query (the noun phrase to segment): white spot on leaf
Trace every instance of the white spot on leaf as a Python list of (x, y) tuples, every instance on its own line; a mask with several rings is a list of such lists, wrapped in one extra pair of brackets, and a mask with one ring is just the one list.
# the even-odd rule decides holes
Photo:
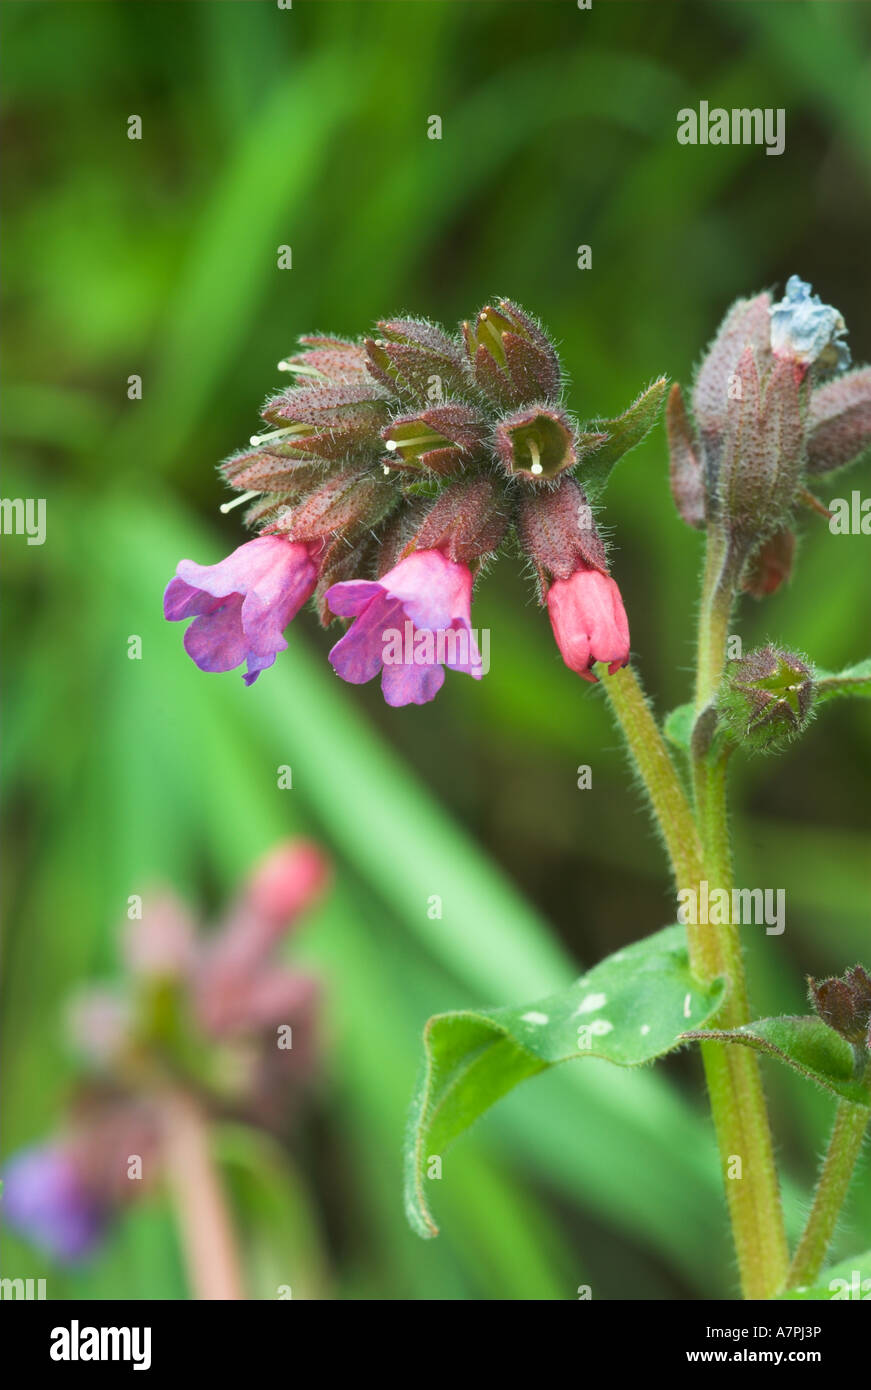
[(603, 993), (594, 993), (585, 997), (574, 1012), (574, 1016), (596, 1011), (604, 1006), (607, 1002), (607, 996)]
[(535, 1011), (530, 1011), (522, 1016), (522, 1021), (537, 1025), (545, 1024), (549, 1022), (549, 1016), (545, 1014)]

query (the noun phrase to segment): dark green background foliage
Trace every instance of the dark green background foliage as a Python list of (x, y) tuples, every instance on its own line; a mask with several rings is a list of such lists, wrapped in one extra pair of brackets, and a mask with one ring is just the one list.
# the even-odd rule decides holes
[[(666, 868), (600, 695), (564, 668), (519, 562), (503, 558), (478, 587), (474, 621), (492, 630), (491, 672), (480, 684), (454, 675), (431, 706), (387, 711), (376, 687), (341, 687), (324, 660), (331, 639), (302, 617), (275, 668), (247, 691), (238, 675), (200, 675), (160, 615), (161, 590), (183, 554), (211, 563), (241, 541), (238, 515), (221, 517), (216, 463), (257, 429), (257, 411), (300, 331), (361, 332), (374, 318), (406, 311), (454, 323), (500, 293), (538, 312), (559, 341), (580, 417), (614, 414), (659, 372), (684, 381), (732, 299), (799, 273), (847, 315), (855, 360), (871, 359), (869, 6), (859, 3), (606, 3), (334, 3), (12, 3), (4, 4), (6, 189), (6, 496), (46, 497), (49, 529), (42, 549), (5, 539), (6, 905), (4, 1043), (6, 1153), (52, 1131), (77, 1072), (61, 1023), (65, 998), (77, 983), (114, 970), (127, 896), (164, 881), (211, 911), (261, 850), (294, 829), (318, 836), (336, 859), (336, 889), (298, 945), (327, 986), (326, 1063), (315, 1101), (299, 1122), (287, 1160), (236, 1133), (219, 1136), (256, 1296), (273, 1298), (279, 1282), (341, 1298), (572, 1298), (588, 1282), (595, 1297), (712, 1297), (735, 1289), (714, 1147), (694, 1054), (636, 1073), (580, 1062), (520, 1087), (449, 1153), (433, 1202), (444, 1234), (424, 1244), (405, 1227), (400, 1198), (400, 1143), (426, 1016), (443, 1009), (520, 1003), (554, 991), (605, 954), (673, 919)], [(802, 1011), (803, 976), (868, 962), (868, 711), (842, 701), (786, 757), (745, 764), (735, 781), (749, 812), (738, 824), (739, 881), (787, 888), (787, 934), (747, 930), (756, 1012)], [(678, 521), (668, 496), (662, 427), (618, 469), (602, 512), (641, 670), (661, 712), (688, 698), (701, 539)], [(834, 537), (809, 517), (793, 584), (762, 605), (748, 600), (735, 624), (747, 644), (777, 637), (833, 670), (869, 654), (868, 538)], [(170, 1214), (158, 1193), (132, 1210), (94, 1264), (66, 1275), (7, 1235), (3, 1274), (50, 1275), (50, 1294), (182, 1297), (186, 1292)], [(831, 1113), (831, 1101), (774, 1063), (766, 1067), (794, 1229)], [(761, 147), (684, 148), (675, 141), (677, 109), (699, 103), (786, 108), (786, 153), (768, 158)], [(868, 1244), (871, 1198), (867, 1157), (834, 1256)], [(871, 487), (867, 463), (830, 491)], [(129, 374), (143, 375), (144, 400), (126, 400)], [(293, 271), (275, 268), (280, 243), (293, 245)], [(593, 790), (576, 789), (578, 764), (593, 765)], [(294, 790), (276, 789), (280, 763), (293, 765)], [(142, 142), (126, 139), (129, 114), (143, 116)], [(576, 269), (578, 244), (593, 246), (593, 269)], [(431, 113), (443, 117), (443, 140), (425, 138)], [(128, 635), (142, 636), (143, 660), (127, 660)], [(431, 893), (443, 895), (443, 920), (426, 917)]]

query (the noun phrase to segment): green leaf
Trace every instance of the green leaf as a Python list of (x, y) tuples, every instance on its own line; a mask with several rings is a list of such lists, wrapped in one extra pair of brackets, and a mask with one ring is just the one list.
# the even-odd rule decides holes
[(406, 1211), (413, 1228), (425, 1238), (438, 1234), (424, 1192), (430, 1159), (441, 1156), (448, 1145), (497, 1100), (522, 1081), (560, 1062), (583, 1057), (599, 1057), (625, 1067), (642, 1065), (679, 1047), (686, 1017), (702, 1022), (714, 1013), (724, 995), (721, 981), (703, 989), (691, 975), (683, 927), (671, 926), (607, 958), (567, 988), (527, 1006), (446, 1013), (431, 1018), (424, 1031), (425, 1063), (412, 1109), (406, 1145)]
[(590, 428), (598, 432), (606, 432), (609, 437), (577, 471), (578, 478), (588, 497), (594, 497), (602, 491), (614, 466), (626, 453), (640, 444), (655, 423), (662, 406), (667, 385), (667, 377), (661, 377), (645, 390), (621, 416), (612, 419), (595, 421)]
[(857, 1079), (854, 1075), (854, 1055), (849, 1044), (818, 1018), (811, 1016), (782, 1016), (755, 1021), (734, 1030), (696, 1031), (684, 1033), (686, 1039), (738, 1043), (779, 1058), (806, 1077), (848, 1101), (858, 1105), (871, 1106), (871, 1083)]
[(871, 697), (871, 659), (867, 659), (838, 673), (817, 670), (814, 680), (814, 692), (815, 704), (843, 696)]
[(820, 1274), (815, 1285), (792, 1289), (778, 1295), (778, 1301), (823, 1301), (871, 1300), (871, 1249), (863, 1253), (848, 1257)]
[(664, 722), (663, 729), (666, 739), (676, 747), (687, 753), (691, 752), (691, 741), (695, 718), (695, 705), (691, 702), (677, 707), (670, 712)]

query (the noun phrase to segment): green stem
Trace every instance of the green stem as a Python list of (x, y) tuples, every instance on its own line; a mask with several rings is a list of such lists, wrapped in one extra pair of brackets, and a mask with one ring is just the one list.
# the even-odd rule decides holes
[(671, 759), (638, 679), (631, 667), (626, 667), (611, 675), (600, 667), (602, 683), (621, 727), (648, 794), (657, 823), (665, 840), (677, 884), (681, 886), (696, 880), (701, 866), (701, 846), (693, 815)]
[(859, 1157), (869, 1120), (869, 1110), (842, 1099), (838, 1105), (833, 1130), (808, 1219), (789, 1270), (786, 1287), (793, 1288), (812, 1284), (821, 1269)]
[[(768, 1298), (782, 1286), (789, 1260), (771, 1132), (757, 1055), (743, 1048), (708, 1043), (701, 1050), (724, 1175), (726, 1193), (744, 1295), (748, 1298)], [(711, 705), (723, 676), (730, 619), (744, 555), (717, 528), (709, 531), (699, 630), (696, 700), (697, 718)], [(696, 812), (702, 843), (703, 875), (711, 887), (727, 891), (731, 902), (733, 876), (727, 802), (727, 777), (730, 746), (718, 753), (710, 748), (694, 748), (693, 768)], [(729, 981), (729, 994), (716, 1020), (718, 1027), (735, 1028), (751, 1020), (739, 928), (735, 923), (705, 927), (706, 945), (699, 946), (696, 934), (688, 933), (692, 966), (704, 981), (722, 973)]]

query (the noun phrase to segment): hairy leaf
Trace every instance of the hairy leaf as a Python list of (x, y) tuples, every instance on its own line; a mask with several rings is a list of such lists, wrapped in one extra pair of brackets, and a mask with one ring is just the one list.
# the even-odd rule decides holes
[(838, 673), (817, 670), (814, 681), (815, 704), (843, 696), (871, 697), (871, 659), (867, 659)]
[(608, 438), (593, 454), (583, 461), (577, 470), (577, 476), (589, 497), (596, 496), (604, 489), (613, 468), (623, 455), (640, 444), (655, 423), (663, 403), (668, 379), (662, 376), (651, 384), (622, 415), (613, 419), (595, 421), (593, 429), (607, 433)]
[(498, 1099), (522, 1081), (560, 1062), (583, 1057), (599, 1057), (629, 1068), (649, 1062), (679, 1046), (686, 1018), (702, 1023), (717, 1009), (724, 991), (720, 981), (705, 989), (691, 975), (683, 927), (671, 926), (607, 958), (567, 988), (527, 1006), (447, 1013), (430, 1018), (424, 1033), (425, 1062), (412, 1110), (406, 1146), (406, 1210), (413, 1229), (426, 1238), (438, 1233), (428, 1209), (425, 1186), (432, 1161)]
[(782, 1016), (755, 1021), (734, 1030), (685, 1032), (684, 1038), (702, 1041), (718, 1041), (748, 1046), (757, 1051), (769, 1054), (788, 1064), (806, 1077), (848, 1101), (871, 1107), (871, 1082), (858, 1079), (854, 1074), (854, 1054), (848, 1043), (818, 1018), (811, 1016)]

